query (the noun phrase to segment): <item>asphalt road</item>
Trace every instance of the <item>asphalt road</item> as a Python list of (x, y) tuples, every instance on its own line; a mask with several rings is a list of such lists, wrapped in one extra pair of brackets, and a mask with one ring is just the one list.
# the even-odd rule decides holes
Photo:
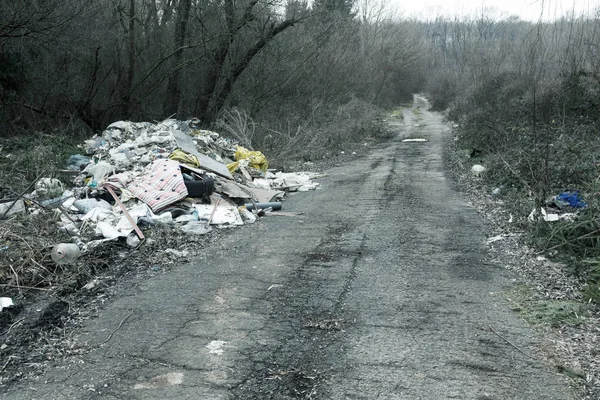
[[(292, 195), (285, 205), (286, 210), (306, 213), (297, 217), (271, 217), (233, 232), (207, 252), (207, 256), (141, 283), (135, 292), (112, 299), (99, 318), (88, 322), (78, 340), (94, 347), (88, 354), (62, 362), (37, 381), (28, 381), (9, 390), (3, 397), (14, 399), (281, 399), (536, 399), (573, 399), (562, 378), (540, 359), (536, 336), (506, 305), (501, 293), (511, 285), (510, 275), (486, 256), (483, 220), (445, 178), (441, 157), (442, 137), (449, 132), (438, 114), (426, 111), (426, 100), (417, 98), (415, 108), (405, 110), (405, 123), (397, 126), (398, 136), (366, 157), (331, 169), (321, 181), (323, 190)], [(401, 142), (406, 137), (426, 138), (427, 143)]]

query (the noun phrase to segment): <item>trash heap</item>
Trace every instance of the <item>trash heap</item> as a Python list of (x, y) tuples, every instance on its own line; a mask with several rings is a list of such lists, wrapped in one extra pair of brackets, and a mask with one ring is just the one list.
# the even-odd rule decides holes
[(85, 153), (71, 156), (68, 161), (68, 170), (64, 172), (72, 175), (73, 187), (66, 189), (58, 179), (42, 178), (36, 182), (35, 191), (27, 197), (40, 206), (35, 212), (45, 209), (53, 209), (60, 214), (59, 229), (71, 236), (73, 243), (54, 246), (52, 257), (57, 263), (72, 263), (78, 256), (80, 250), (85, 252), (106, 241), (121, 240), (135, 248), (144, 241), (144, 229), (161, 224), (176, 226), (187, 235), (202, 235), (211, 231), (213, 227), (222, 228), (254, 223), (260, 217), (281, 209), (285, 192), (314, 190), (320, 185), (312, 180), (319, 175), (314, 173), (285, 173), (269, 170), (267, 158), (260, 152), (246, 149), (212, 131), (197, 129), (198, 120), (182, 121), (170, 119), (157, 123), (119, 121), (108, 126), (104, 132), (86, 141), (83, 146)]
[(545, 207), (541, 207), (538, 212), (537, 208), (533, 209), (528, 218), (531, 221), (535, 221), (538, 217), (548, 222), (565, 221), (572, 221), (578, 218), (580, 214), (584, 213), (588, 209), (588, 205), (584, 200), (579, 191), (565, 191), (549, 198), (546, 201)]

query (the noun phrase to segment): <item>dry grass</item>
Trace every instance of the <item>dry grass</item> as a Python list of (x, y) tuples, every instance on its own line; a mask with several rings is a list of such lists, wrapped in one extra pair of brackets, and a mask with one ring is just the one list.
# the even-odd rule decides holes
[(44, 172), (44, 177), (59, 177), (58, 170), (66, 168), (66, 161), (70, 155), (78, 153), (82, 151), (75, 145), (84, 139), (57, 134), (34, 133), (7, 139), (0, 139), (0, 199), (3, 195), (18, 193), (23, 190), (38, 176)]
[(251, 120), (249, 116), (242, 111), (235, 109), (227, 111), (219, 126), (228, 135), (234, 138), (247, 147), (262, 151), (268, 158), (271, 165), (284, 168), (290, 163), (297, 161), (312, 161), (326, 158), (343, 150), (349, 145), (361, 142), (377, 140), (386, 137), (387, 133), (382, 122), (382, 110), (360, 100), (354, 99), (347, 103), (332, 110), (315, 109), (309, 118), (287, 122), (283, 122), (277, 118), (267, 121), (256, 122)]
[(51, 260), (50, 251), (53, 245), (62, 239), (68, 240), (68, 237), (62, 237), (57, 231), (56, 221), (51, 212), (45, 212), (34, 216), (28, 215), (15, 216), (8, 220), (0, 222), (0, 246), (2, 254), (0, 258), (0, 286), (4, 288), (3, 293), (12, 293), (23, 289), (32, 290), (31, 288), (42, 290), (52, 287), (57, 278), (64, 273), (63, 268), (58, 266)]

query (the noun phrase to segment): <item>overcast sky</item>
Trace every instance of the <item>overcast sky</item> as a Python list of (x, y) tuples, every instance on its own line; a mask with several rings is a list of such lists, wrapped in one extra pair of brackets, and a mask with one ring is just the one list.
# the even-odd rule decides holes
[(494, 15), (519, 15), (523, 20), (536, 21), (542, 16), (545, 20), (559, 18), (574, 9), (577, 14), (584, 12), (590, 13), (600, 6), (600, 0), (481, 0), (390, 0), (390, 2), (407, 16), (415, 16), (429, 19), (438, 15), (450, 16), (481, 13), (482, 8), (493, 9)]

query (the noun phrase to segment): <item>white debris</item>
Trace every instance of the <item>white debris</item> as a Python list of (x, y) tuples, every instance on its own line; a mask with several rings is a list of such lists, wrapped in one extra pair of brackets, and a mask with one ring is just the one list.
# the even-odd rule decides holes
[(92, 179), (96, 182), (100, 182), (103, 178), (107, 176), (111, 173), (115, 172), (115, 168), (116, 167), (105, 161), (100, 161), (95, 164), (89, 164), (82, 172), (88, 173), (88, 174), (92, 175)]
[(214, 205), (197, 204), (194, 206), (197, 211), (199, 220), (203, 220), (208, 221), (212, 217), (210, 221), (210, 225), (217, 225), (217, 227), (221, 227), (240, 226), (244, 224), (237, 207), (232, 205), (224, 204), (219, 205), (216, 209)]
[(198, 221), (193, 221), (181, 226), (180, 230), (184, 233), (192, 235), (204, 235), (212, 231), (212, 228), (204, 222)]
[(149, 381), (135, 384), (133, 388), (134, 390), (151, 389), (163, 389), (170, 386), (181, 385), (183, 382), (184, 374), (177, 372), (173, 372), (166, 374), (153, 377)]
[(62, 184), (58, 179), (52, 178), (42, 178), (35, 184), (35, 196), (40, 199), (51, 199), (56, 198), (62, 195), (64, 191), (64, 188)]
[(243, 220), (246, 224), (252, 224), (259, 218), (255, 215), (244, 206), (238, 208), (238, 210)]
[(53, 261), (60, 265), (67, 264), (71, 264), (75, 262), (81, 253), (79, 248), (76, 244), (70, 243), (59, 243), (53, 247), (51, 253), (51, 257)]
[(139, 246), (141, 242), (141, 240), (135, 232), (131, 232), (127, 237), (126, 240), (126, 244), (131, 248), (135, 248)]
[(252, 181), (252, 186), (256, 187), (257, 188), (268, 190), (271, 189), (271, 183), (272, 181), (268, 179), (257, 178)]
[(94, 279), (82, 287), (83, 289), (87, 290), (91, 290), (98, 286), (100, 282), (98, 279)]
[[(13, 201), (8, 202), (0, 203), (0, 217), (6, 213), (6, 217), (16, 214), (25, 213), (26, 209), (24, 201), (20, 199), (15, 202)], [(10, 211), (9, 209), (10, 206)]]
[(168, 254), (172, 255), (175, 257), (184, 258), (182, 257), (187, 257), (189, 254), (190, 253), (186, 250), (167, 249), (164, 252)]
[(12, 298), (6, 297), (0, 297), (0, 311), (4, 310), (2, 309), (8, 307), (15, 305), (14, 304)]
[(537, 210), (535, 207), (528, 216), (528, 220), (532, 222), (535, 221), (535, 218), (537, 214)]
[(574, 213), (565, 213), (559, 215), (559, 219), (571, 222), (578, 218), (578, 214)]
[(102, 221), (97, 224), (96, 229), (96, 234), (102, 235), (106, 239), (112, 240), (122, 236), (124, 237), (128, 236), (130, 232), (127, 232), (127, 234), (122, 233), (110, 224), (109, 222)]
[(427, 142), (427, 139), (421, 138), (412, 138), (410, 139), (405, 139), (401, 141), (403, 142)]
[(498, 235), (487, 239), (486, 242), (488, 245), (505, 239), (505, 236), (503, 235)]
[(210, 354), (213, 354), (222, 355), (224, 351), (223, 346), (228, 342), (217, 340), (213, 341), (211, 341), (206, 347), (209, 351)]
[(112, 209), (111, 204), (104, 200), (100, 199), (91, 198), (89, 199), (83, 199), (77, 200), (73, 202), (73, 206), (81, 213), (86, 214), (96, 208), (99, 208), (105, 210), (111, 211)]
[(545, 209), (543, 208), (541, 208), (542, 219), (545, 221), (550, 222), (555, 222), (559, 220), (559, 215), (554, 213), (547, 213)]
[(306, 172), (288, 173), (279, 172), (274, 174), (274, 178), (271, 183), (271, 187), (275, 189), (279, 189), (291, 191), (298, 191), (302, 192), (316, 189), (320, 184), (311, 180), (320, 175)]
[(481, 176), (486, 170), (487, 169), (483, 166), (478, 164), (474, 165), (473, 166), (471, 169), (472, 174), (477, 177)]

